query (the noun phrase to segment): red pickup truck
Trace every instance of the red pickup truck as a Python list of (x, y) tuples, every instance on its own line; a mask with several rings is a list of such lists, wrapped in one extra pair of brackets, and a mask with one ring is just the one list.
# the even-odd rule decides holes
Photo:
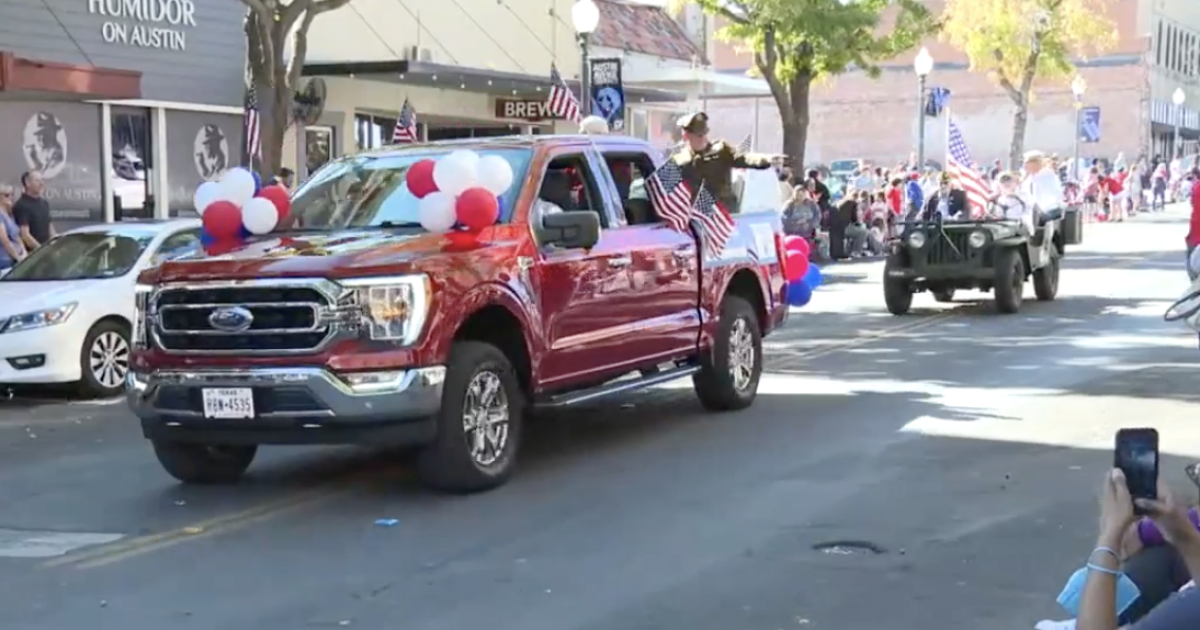
[[(376, 444), (416, 446), (419, 475), (427, 485), (449, 492), (483, 491), (503, 484), (514, 471), (524, 419), (532, 409), (561, 408), (690, 376), (705, 408), (731, 411), (753, 404), (763, 363), (761, 338), (786, 320), (780, 222), (776, 212), (735, 215), (738, 228), (718, 257), (702, 251), (694, 232), (674, 230), (658, 219), (644, 192), (644, 178), (654, 171), (656, 150), (643, 141), (617, 136), (530, 136), (443, 142), (382, 149), (337, 159), (313, 175), (294, 195), (289, 229), (246, 241), (232, 251), (175, 259), (140, 275), (128, 400), (165, 471), (185, 483), (233, 483), (246, 471), (261, 444)], [(427, 233), (416, 219), (417, 200), (404, 186), (406, 169), (415, 162), (463, 148), (503, 157), (512, 167), (515, 182), (500, 198), (501, 220), (474, 238)]]

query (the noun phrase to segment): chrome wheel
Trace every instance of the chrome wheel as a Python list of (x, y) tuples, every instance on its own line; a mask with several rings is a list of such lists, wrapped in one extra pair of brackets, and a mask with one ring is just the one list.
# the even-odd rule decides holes
[(471, 456), (476, 465), (483, 467), (493, 466), (504, 454), (509, 435), (509, 402), (500, 377), (497, 373), (490, 371), (482, 371), (474, 376), (467, 387), (463, 408), (463, 428)]
[(116, 389), (123, 385), (129, 368), (130, 354), (130, 348), (127, 341), (120, 333), (113, 331), (106, 331), (96, 337), (89, 352), (89, 367), (95, 381), (103, 387), (109, 389)]
[(729, 341), (729, 369), (732, 382), (735, 389), (740, 392), (744, 391), (752, 384), (756, 360), (756, 353), (754, 341), (749, 325), (744, 318), (738, 318), (731, 326)]

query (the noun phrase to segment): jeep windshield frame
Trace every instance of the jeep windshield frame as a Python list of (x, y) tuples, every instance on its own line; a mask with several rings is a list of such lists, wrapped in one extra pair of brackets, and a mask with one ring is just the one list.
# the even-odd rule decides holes
[(508, 190), (498, 196), (500, 211), (499, 223), (506, 223), (510, 220), (534, 155), (533, 147), (509, 146), (489, 146), (483, 147), (461, 146), (414, 145), (413, 147), (346, 156), (328, 163), (311, 176), (292, 194), (292, 209), (276, 231), (329, 232), (357, 228), (403, 228), (423, 231), (418, 216), (418, 199), (408, 191), (405, 179), (411, 165), (426, 159), (436, 160), (456, 150), (466, 149), (473, 150), (481, 156), (496, 155), (506, 160), (513, 170), (513, 183)]

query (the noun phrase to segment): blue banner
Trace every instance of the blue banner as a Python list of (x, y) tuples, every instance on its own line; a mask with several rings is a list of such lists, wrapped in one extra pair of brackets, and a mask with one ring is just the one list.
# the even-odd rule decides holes
[(949, 104), (951, 93), (948, 88), (940, 87), (936, 87), (929, 88), (924, 106), (924, 111), (926, 116), (935, 118), (939, 117), (942, 112)]
[(625, 95), (623, 85), (621, 60), (617, 58), (610, 59), (591, 59), (589, 64), (592, 110), (591, 114), (604, 118), (612, 131), (623, 131), (625, 127)]
[(1078, 135), (1079, 139), (1085, 143), (1099, 143), (1101, 136), (1101, 129), (1100, 125), (1101, 117), (1101, 110), (1099, 106), (1083, 107), (1078, 118), (1079, 123)]

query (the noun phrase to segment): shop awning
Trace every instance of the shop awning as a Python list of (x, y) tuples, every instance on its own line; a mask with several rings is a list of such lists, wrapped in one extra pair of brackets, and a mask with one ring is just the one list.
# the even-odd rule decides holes
[(716, 71), (703, 68), (661, 68), (656, 70), (653, 76), (642, 79), (630, 76), (629, 80), (635, 81), (640, 85), (661, 89), (682, 91), (693, 94), (697, 98), (718, 99), (762, 97), (772, 96), (770, 90), (765, 80), (746, 76), (740, 72), (736, 74)]
[[(392, 61), (376, 61), (305, 64), (303, 76), (326, 77), (344, 77), (407, 84), (433, 88), (458, 89), (504, 97), (530, 97), (545, 93), (549, 83), (549, 71), (545, 76), (413, 61), (396, 60)], [(684, 102), (688, 98), (683, 92), (653, 87), (625, 85), (626, 100), (631, 103), (651, 103)], [(567, 80), (573, 89), (578, 89), (578, 81)]]
[(27, 94), (45, 98), (112, 99), (141, 99), (141, 72), (26, 59), (16, 56), (12, 53), (0, 51), (0, 94), (7, 96)]

